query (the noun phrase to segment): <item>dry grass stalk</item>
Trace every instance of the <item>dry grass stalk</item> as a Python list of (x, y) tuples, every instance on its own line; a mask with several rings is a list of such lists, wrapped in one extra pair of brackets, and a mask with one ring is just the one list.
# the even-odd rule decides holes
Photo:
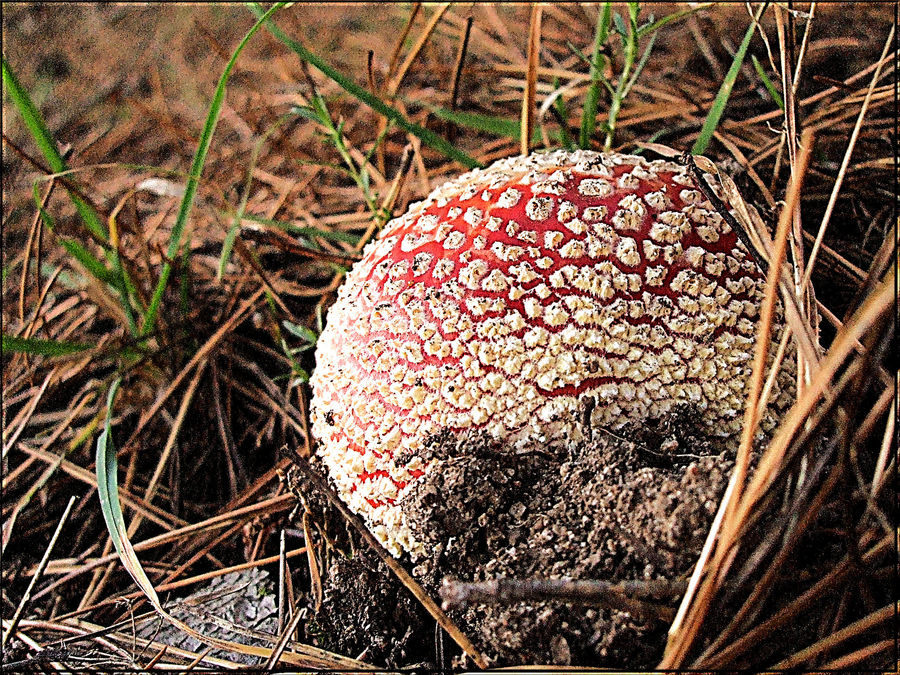
[(8, 622), (0, 639), (0, 648), (5, 647), (11, 634), (15, 631), (19, 621), (25, 608), (31, 599), (34, 587), (49, 562), (50, 556), (65, 522), (66, 522), (76, 499), (73, 495), (70, 499), (53, 535), (35, 572), (28, 587), (14, 613), (12, 619)]
[(530, 150), (531, 139), (534, 127), (534, 119), (537, 83), (537, 67), (540, 50), (541, 28), (541, 20), (543, 8), (541, 3), (535, 3), (531, 8), (528, 38), (527, 63), (526, 67), (524, 95), (522, 101), (520, 132), (520, 151), (521, 155), (527, 155)]
[(809, 283), (819, 250), (827, 228), (846, 173), (855, 146), (877, 82), (880, 78), (881, 68), (893, 44), (894, 27), (892, 26), (874, 73), (852, 132), (827, 206), (812, 249), (809, 257), (808, 268), (802, 279), (802, 287), (806, 287)]

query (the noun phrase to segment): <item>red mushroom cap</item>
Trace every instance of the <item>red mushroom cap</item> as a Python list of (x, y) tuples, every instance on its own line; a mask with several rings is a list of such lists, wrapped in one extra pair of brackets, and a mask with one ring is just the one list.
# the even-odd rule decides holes
[[(392, 552), (423, 553), (403, 519), (401, 500), (406, 490), (430, 468), (419, 456), (430, 436), (442, 430), (481, 430), (514, 446), (578, 438), (581, 398), (593, 399), (592, 425), (614, 428), (661, 416), (678, 404), (693, 404), (712, 434), (728, 436), (739, 430), (763, 277), (727, 223), (701, 193), (683, 165), (628, 155), (556, 151), (506, 159), (448, 182), (388, 224), (348, 275), (318, 343), (311, 415), (318, 451), (342, 497)], [(393, 462), (401, 452), (406, 464)]]

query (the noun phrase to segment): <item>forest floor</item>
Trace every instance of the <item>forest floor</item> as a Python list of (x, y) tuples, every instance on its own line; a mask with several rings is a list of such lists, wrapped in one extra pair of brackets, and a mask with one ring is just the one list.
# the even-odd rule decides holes
[[(216, 86), (257, 17), (244, 5), (10, 3), (3, 6), (2, 287), (2, 667), (76, 669), (301, 668), (342, 669), (553, 664), (647, 668), (896, 668), (896, 353), (893, 327), (897, 202), (897, 9), (886, 3), (767, 4), (756, 26), (745, 4), (646, 3), (631, 22), (627, 5), (614, 3), (604, 38), (594, 41), (605, 5), (544, 4), (536, 69), (528, 69), (530, 5), (299, 4), (275, 10), (272, 20), (283, 36), (263, 25), (237, 56), (219, 101)], [(797, 208), (790, 258), (794, 269), (812, 269), (809, 326), (823, 348), (797, 403), (754, 466), (769, 479), (714, 524), (734, 457), (666, 427), (626, 441), (597, 440), (577, 456), (549, 455), (514, 467), (523, 498), (457, 493), (459, 507), (494, 513), (492, 525), (507, 527), (487, 558), (455, 559), (462, 580), (516, 573), (532, 578), (578, 576), (616, 583), (639, 577), (648, 565), (674, 585), (652, 621), (621, 610), (549, 603), (455, 610), (443, 626), (291, 465), (310, 457), (308, 375), (315, 368), (314, 345), (343, 275), (388, 213), (396, 215), (466, 167), (519, 153), (523, 95), (534, 91), (530, 150), (573, 146), (649, 154), (648, 143), (702, 152), (732, 177), (775, 234), (804, 131), (816, 139)], [(531, 537), (554, 541), (546, 517), (576, 525), (587, 513), (597, 526), (577, 533), (589, 542), (618, 537), (621, 556), (589, 564), (563, 545), (513, 566), (510, 551)], [(157, 603), (199, 634), (177, 643), (163, 639)], [(667, 633), (704, 542), (715, 542), (680, 617)], [(652, 452), (674, 435), (693, 459), (660, 463)], [(416, 572), (428, 595), (436, 598), (440, 580), (433, 569)], [(573, 479), (529, 489), (540, 471)], [(469, 635), (484, 656), (463, 653), (456, 630)], [(244, 598), (238, 612), (220, 609), (229, 594)], [(412, 163), (397, 182), (405, 147), (412, 147)], [(596, 116), (584, 115), (585, 101), (596, 95)], [(800, 77), (785, 92), (782, 70)], [(746, 544), (728, 554), (728, 535)], [(776, 633), (765, 650), (753, 646)]]

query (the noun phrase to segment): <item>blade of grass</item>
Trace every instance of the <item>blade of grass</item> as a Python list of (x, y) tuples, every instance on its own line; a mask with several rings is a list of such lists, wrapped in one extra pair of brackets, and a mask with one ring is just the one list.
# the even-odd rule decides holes
[(672, 22), (680, 20), (692, 14), (716, 4), (712, 2), (706, 2), (704, 3), (698, 3), (686, 9), (675, 12), (643, 26), (638, 29), (637, 36), (639, 39), (649, 34), (654, 33), (664, 26)]
[[(10, 67), (5, 57), (0, 59), (2, 66), (2, 80), (8, 94), (19, 111), (31, 135), (53, 172), (58, 173), (66, 171), (68, 167), (57, 149), (57, 145), (45, 124), (39, 112), (25, 89), (21, 86)], [(107, 233), (100, 218), (96, 213), (82, 198), (70, 191), (70, 195), (82, 220), (87, 228), (101, 240), (106, 241)]]
[(315, 243), (312, 238), (319, 237), (326, 240), (353, 244), (357, 243), (360, 236), (346, 232), (325, 230), (309, 226), (302, 226), (287, 222), (269, 219), (251, 214), (244, 214), (242, 220), (269, 226), (303, 237), (309, 240), (308, 244), (315, 247)]
[(419, 102), (440, 119), (474, 130), (484, 132), (500, 137), (506, 137), (519, 140), (521, 133), (521, 125), (520, 120), (505, 119), (490, 115), (455, 111), (425, 102)]
[(231, 226), (224, 241), (216, 276), (217, 281), (221, 281), (226, 267), (230, 258), (235, 239), (240, 229), (240, 224), (243, 219), (253, 178), (253, 172), (263, 145), (272, 133), (287, 120), (293, 118), (292, 114), (284, 114), (269, 127), (254, 145), (249, 164), (240, 203), (234, 215)]
[(755, 55), (751, 55), (751, 60), (755, 69), (763, 84), (778, 107), (782, 110), (784, 110), (784, 102), (781, 96), (768, 76), (765, 72), (763, 67)]
[(165, 262), (145, 316), (142, 331), (143, 336), (149, 334), (154, 328), (160, 304), (172, 270), (171, 260), (176, 257), (181, 246), (181, 238), (192, 208), (199, 182), (224, 99), (227, 82), (238, 57), (252, 37), (269, 17), (283, 7), (286, 3), (282, 2), (274, 5), (262, 15), (239, 43), (219, 80), (192, 164), (185, 188), (185, 193), (171, 234)]
[(744, 37), (735, 55), (731, 65), (721, 85), (703, 125), (700, 133), (691, 150), (692, 154), (697, 155), (702, 154), (708, 146), (718, 125), (728, 101), (732, 90), (745, 57), (751, 40), (761, 17), (769, 3), (765, 2), (758, 10), (753, 20), (746, 30)]
[(609, 152), (612, 148), (613, 142), (616, 132), (617, 118), (626, 94), (626, 89), (630, 87), (629, 78), (637, 53), (638, 43), (637, 30), (638, 32), (637, 20), (640, 9), (639, 3), (629, 1), (628, 6), (629, 21), (626, 28), (624, 21), (617, 12), (613, 16), (616, 30), (622, 42), (624, 52), (622, 69), (619, 75), (615, 90), (611, 97), (606, 126), (606, 137), (604, 143), (604, 151)]
[[(362, 87), (344, 76), (298, 42), (288, 37), (272, 22), (267, 22), (267, 27), (273, 35), (306, 62), (313, 66), (341, 86), (344, 90), (396, 124), (405, 131), (414, 135), (435, 150), (469, 168), (482, 166), (478, 161), (456, 148), (445, 139), (425, 128), (411, 122), (396, 109), (388, 105)], [(263, 17), (264, 9), (257, 3), (249, 3), (248, 8), (258, 17)]]
[[(138, 335), (137, 322), (131, 304), (131, 294), (135, 292), (134, 288), (129, 289), (129, 280), (122, 261), (119, 231), (116, 219), (119, 212), (133, 195), (135, 191), (131, 190), (123, 197), (108, 217), (107, 224), (109, 234), (110, 250), (108, 254), (112, 262), (117, 287), (122, 290), (121, 295), (121, 302), (132, 335)], [(135, 298), (136, 304), (140, 307), (139, 300)]]
[(82, 343), (39, 339), (35, 338), (25, 338), (2, 334), (2, 352), (26, 353), (31, 355), (52, 356), (62, 356), (87, 350), (92, 348), (96, 345)]
[[(57, 145), (41, 116), (26, 90), (22, 87), (5, 58), (0, 58), (2, 69), (2, 81), (15, 106), (19, 111), (28, 130), (47, 162), (51, 171), (57, 174), (67, 171), (68, 167), (58, 150)], [(112, 279), (103, 279), (103, 281), (119, 291), (120, 303), (128, 320), (131, 333), (136, 335), (136, 325), (131, 304), (131, 299), (134, 289), (123, 269), (117, 255), (108, 248), (108, 233), (96, 211), (79, 195), (71, 187), (66, 186), (67, 191), (84, 225), (105, 248), (113, 268)], [(96, 266), (86, 266), (93, 272)], [(41, 203), (36, 197), (36, 203)]]
[[(107, 413), (103, 431), (97, 442), (96, 469), (101, 508), (107, 528), (120, 559), (139, 587), (150, 601), (156, 611), (171, 624), (195, 639), (215, 647), (229, 651), (247, 652), (268, 659), (274, 650), (257, 647), (251, 647), (199, 633), (183, 622), (173, 616), (162, 607), (157, 593), (142, 567), (128, 536), (118, 497), (117, 463), (116, 452), (111, 433), (112, 412), (116, 394), (121, 384), (120, 376), (111, 385), (107, 399)], [(303, 665), (302, 654), (284, 652), (282, 656), (284, 662), (294, 665)]]
[[(551, 110), (560, 127), (560, 140), (564, 148), (570, 151), (575, 149), (575, 142), (568, 128), (568, 114), (564, 98), (561, 93), (556, 98), (552, 105)], [(558, 78), (555, 77), (553, 83), (554, 92), (559, 89), (559, 85)]]
[(603, 78), (603, 70), (606, 58), (602, 51), (608, 36), (611, 16), (611, 2), (607, 1), (602, 11), (598, 14), (593, 51), (590, 66), (590, 74), (591, 82), (584, 105), (579, 140), (579, 147), (583, 149), (589, 149), (592, 136), (596, 127), (596, 116), (600, 93), (600, 88)]
[(659, 33), (653, 33), (636, 67), (623, 92), (623, 97), (627, 97), (647, 62), (652, 50), (657, 37)]
[[(519, 142), (521, 135), (521, 124), (519, 120), (511, 120), (489, 115), (455, 111), (422, 101), (416, 103), (428, 109), (438, 118), (477, 131), (485, 132), (498, 137), (507, 137)], [(551, 140), (560, 140), (560, 133), (555, 130), (549, 130), (548, 134)], [(532, 134), (531, 142), (536, 143), (541, 140), (540, 131), (536, 129)]]
[[(86, 271), (98, 281), (115, 289), (122, 276), (117, 275), (95, 256), (83, 245), (79, 241), (63, 237), (58, 237), (59, 242), (69, 255), (84, 267)], [(55, 224), (49, 213), (39, 206), (38, 211), (44, 224), (49, 230), (54, 231)]]
[(113, 442), (111, 427), (115, 398), (121, 384), (121, 376), (113, 381), (108, 393), (106, 417), (103, 430), (97, 441), (96, 458), (96, 475), (102, 514), (115, 549), (127, 570), (137, 584), (148, 596), (155, 606), (159, 606), (159, 600), (153, 587), (142, 567), (127, 534), (127, 530), (118, 497), (118, 479), (117, 475), (118, 465), (115, 446)]

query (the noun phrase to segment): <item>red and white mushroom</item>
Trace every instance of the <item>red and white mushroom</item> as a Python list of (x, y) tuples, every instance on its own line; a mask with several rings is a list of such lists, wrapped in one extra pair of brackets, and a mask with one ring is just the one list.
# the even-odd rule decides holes
[(420, 457), (428, 439), (441, 430), (480, 430), (513, 446), (578, 439), (585, 399), (592, 401), (591, 424), (613, 429), (659, 417), (682, 403), (695, 406), (710, 434), (729, 436), (739, 429), (764, 278), (723, 217), (707, 201), (684, 166), (668, 161), (650, 161), (632, 155), (558, 151), (502, 160), (444, 184), (385, 227), (347, 276), (318, 343), (311, 416), (318, 452), (343, 499), (395, 555), (405, 550), (417, 558), (424, 551), (403, 519), (403, 494), (432, 467)]

